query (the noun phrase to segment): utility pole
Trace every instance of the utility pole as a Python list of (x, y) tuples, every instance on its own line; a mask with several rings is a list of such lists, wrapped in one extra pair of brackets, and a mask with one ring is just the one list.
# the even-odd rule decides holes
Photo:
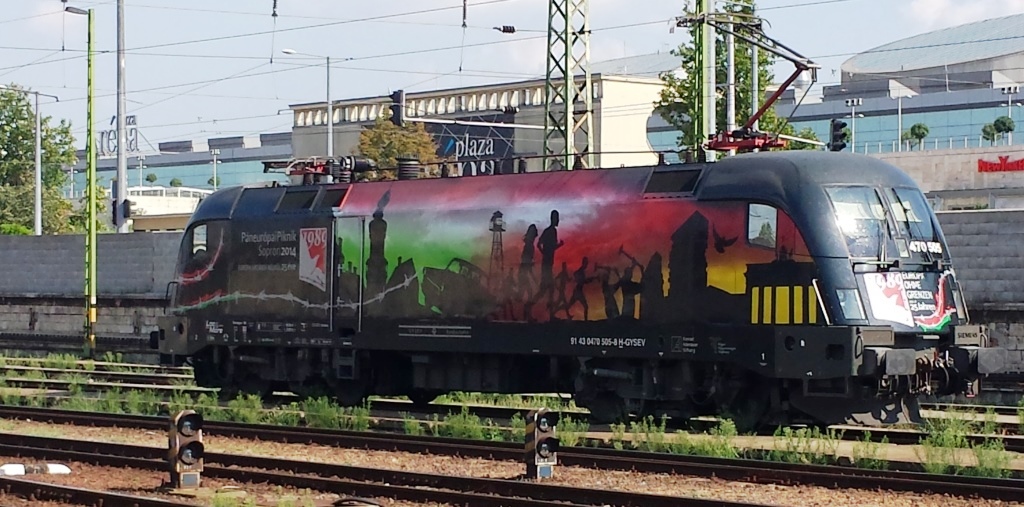
[[(752, 58), (751, 91), (751, 115), (755, 116), (760, 107), (759, 73), (759, 47), (755, 44), (751, 44)], [(758, 121), (755, 121), (752, 126), (753, 131), (758, 131)]]
[[(731, 15), (729, 15), (726, 25), (728, 31), (726, 35), (727, 51), (727, 97), (726, 126), (727, 132), (733, 132), (736, 128), (736, 89), (735, 66), (735, 38), (732, 32), (733, 28)], [(731, 150), (730, 153), (735, 155), (735, 150)]]
[[(563, 170), (573, 170), (575, 163), (574, 154), (579, 153), (586, 168), (594, 168), (593, 147), (593, 89), (590, 60), (589, 0), (549, 0), (548, 48), (545, 93), (545, 120), (544, 155), (555, 155), (560, 141)], [(578, 151), (575, 145), (578, 132), (585, 136), (585, 145)], [(552, 161), (550, 157), (544, 157), (544, 171), (549, 170)], [(584, 81), (578, 85), (575, 78), (581, 74)]]
[[(716, 30), (711, 24), (702, 22), (697, 25), (697, 31), (695, 42), (697, 80), (701, 88), (698, 116), (702, 119), (698, 122), (694, 122), (696, 147), (699, 156), (710, 162), (716, 160), (716, 153), (712, 150), (704, 150), (702, 147), (709, 137), (717, 132), (716, 115), (716, 87), (715, 42)], [(714, 14), (713, 0), (700, 0), (696, 17), (710, 19)]]
[(334, 142), (333, 127), (333, 107), (330, 90), (330, 57), (326, 55), (326, 65), (327, 69), (326, 82), (327, 118), (327, 159), (333, 159), (334, 152), (333, 147)]
[(95, 359), (96, 340), (95, 335), (97, 311), (97, 280), (96, 229), (97, 225), (96, 206), (96, 164), (93, 105), (94, 99), (93, 77), (94, 43), (94, 21), (93, 8), (88, 10), (67, 6), (64, 11), (87, 16), (88, 31), (87, 54), (87, 135), (86, 139), (87, 165), (86, 190), (87, 202), (87, 223), (85, 269), (85, 284), (86, 314), (84, 354), (89, 359)]
[(129, 233), (127, 221), (124, 216), (124, 204), (127, 199), (127, 191), (128, 177), (127, 172), (125, 118), (126, 103), (125, 92), (125, 59), (124, 36), (124, 0), (117, 0), (117, 56), (118, 60), (117, 69), (117, 160), (117, 192), (115, 205), (116, 209), (115, 217), (117, 233)]

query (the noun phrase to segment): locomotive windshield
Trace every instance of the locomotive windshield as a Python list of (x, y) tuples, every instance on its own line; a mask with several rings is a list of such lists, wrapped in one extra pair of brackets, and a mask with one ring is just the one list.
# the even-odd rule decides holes
[(886, 189), (887, 196), (892, 205), (892, 211), (901, 235), (915, 240), (930, 241), (937, 241), (934, 227), (930, 219), (929, 207), (920, 192), (910, 189), (899, 188), (893, 189)]
[(826, 189), (836, 214), (838, 224), (845, 238), (851, 256), (855, 258), (879, 258), (883, 239), (887, 237), (885, 233), (885, 213), (882, 201), (875, 189), (869, 187), (852, 186), (848, 187), (830, 187)]

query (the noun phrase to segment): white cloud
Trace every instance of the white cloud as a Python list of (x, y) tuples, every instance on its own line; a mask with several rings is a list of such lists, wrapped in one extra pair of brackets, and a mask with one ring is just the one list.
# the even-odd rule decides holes
[(910, 22), (925, 30), (934, 30), (968, 23), (981, 20), (1016, 14), (1024, 13), (1024, 0), (973, 0), (969, 1), (955, 0), (912, 0), (901, 9)]

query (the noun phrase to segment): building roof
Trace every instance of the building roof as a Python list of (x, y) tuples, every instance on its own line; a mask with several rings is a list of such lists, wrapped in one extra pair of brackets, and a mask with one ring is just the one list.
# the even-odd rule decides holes
[(927, 69), (990, 59), (1024, 52), (1024, 14), (989, 19), (917, 35), (877, 47), (852, 57), (842, 64), (842, 72), (854, 74), (890, 74), (909, 71)]
[(673, 55), (669, 52), (659, 52), (659, 53), (640, 55), (596, 62), (591, 62), (590, 69), (593, 74), (636, 76), (659, 77), (660, 73), (673, 71), (680, 68), (682, 63), (681, 57)]

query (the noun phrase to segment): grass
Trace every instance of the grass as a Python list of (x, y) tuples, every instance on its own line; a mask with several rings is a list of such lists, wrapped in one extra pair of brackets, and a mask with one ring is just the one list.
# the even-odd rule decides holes
[(867, 430), (859, 441), (853, 444), (853, 450), (852, 461), (855, 467), (874, 470), (884, 470), (888, 468), (888, 461), (883, 457), (884, 453), (883, 449), (888, 443), (888, 438), (884, 437), (880, 442), (874, 442), (871, 438), (871, 433)]
[[(915, 451), (926, 472), (936, 474), (949, 474), (988, 477), (1007, 477), (1011, 474), (1007, 468), (1012, 460), (1012, 455), (1006, 451), (1002, 439), (996, 433), (995, 413), (990, 409), (980, 422), (969, 417), (969, 414), (950, 411), (947, 418), (928, 420), (928, 435), (920, 442), (921, 446)], [(984, 435), (982, 439), (971, 438), (970, 435)], [(967, 463), (972, 455), (974, 463)]]
[(779, 427), (773, 435), (774, 444), (773, 448), (767, 452), (767, 460), (793, 463), (831, 465), (836, 463), (836, 453), (839, 443), (842, 439), (842, 432), (836, 432), (830, 429), (823, 432), (818, 427), (793, 429)]

